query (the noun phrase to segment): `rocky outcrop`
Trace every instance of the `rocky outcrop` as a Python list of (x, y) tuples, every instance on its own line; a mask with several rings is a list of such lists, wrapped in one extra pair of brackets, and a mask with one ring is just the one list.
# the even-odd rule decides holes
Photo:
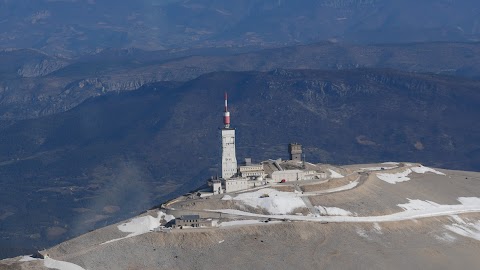
[(45, 59), (38, 62), (33, 62), (25, 63), (23, 66), (18, 69), (17, 74), (22, 77), (38, 77), (47, 75), (68, 65), (68, 62), (64, 61), (52, 60), (50, 60)]

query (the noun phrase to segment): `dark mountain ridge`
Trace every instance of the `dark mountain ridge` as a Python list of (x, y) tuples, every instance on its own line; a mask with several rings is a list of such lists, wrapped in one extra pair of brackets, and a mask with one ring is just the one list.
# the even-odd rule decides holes
[(72, 110), (36, 119), (19, 121), (0, 130), (0, 177), (3, 187), (0, 194), (1, 240), (0, 247), (32, 247), (39, 248), (56, 243), (91, 229), (123, 219), (174, 196), (188, 191), (203, 184), (205, 178), (218, 173), (220, 150), (217, 129), (220, 125), (224, 90), (229, 92), (233, 125), (237, 130), (237, 158), (252, 157), (255, 161), (279, 157), (286, 158), (286, 144), (293, 141), (303, 143), (308, 161), (341, 164), (387, 161), (403, 161), (420, 162), (430, 166), (466, 170), (480, 170), (480, 127), (476, 124), (480, 114), (480, 82), (463, 78), (380, 69), (361, 69), (334, 71), (302, 70), (278, 70), (268, 72), (218, 72), (207, 74), (188, 82), (148, 84), (136, 91), (125, 93), (110, 93), (100, 97), (90, 98)]
[[(369, 45), (365, 46), (326, 42), (313, 44), (234, 54), (235, 50), (219, 52), (205, 50), (193, 51), (170, 51), (148, 52), (140, 50), (106, 50), (98, 54), (73, 60), (65, 67), (56, 69), (52, 67), (52, 72), (35, 78), (3, 77), (0, 81), (0, 119), (9, 120), (31, 118), (65, 111), (74, 107), (89, 97), (103, 95), (111, 91), (135, 90), (145, 84), (160, 81), (187, 81), (206, 73), (217, 71), (268, 71), (276, 69), (326, 69), (333, 70), (363, 68), (391, 68), (415, 72), (428, 72), (461, 76), (480, 79), (480, 43), (421, 43), (398, 45)], [(15, 61), (6, 62), (6, 66), (15, 66), (23, 61), (18, 55)], [(193, 53), (201, 53), (201, 55), (188, 55)]]

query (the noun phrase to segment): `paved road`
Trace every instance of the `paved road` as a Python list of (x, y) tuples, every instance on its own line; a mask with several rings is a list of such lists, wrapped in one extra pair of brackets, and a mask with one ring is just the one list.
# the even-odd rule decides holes
[[(305, 196), (302, 196), (301, 198), (311, 213), (315, 215), (320, 215), (320, 211), (311, 204), (309, 197)], [(301, 190), (299, 185), (295, 184), (294, 186), (295, 190), (301, 193), (302, 193), (302, 190)]]

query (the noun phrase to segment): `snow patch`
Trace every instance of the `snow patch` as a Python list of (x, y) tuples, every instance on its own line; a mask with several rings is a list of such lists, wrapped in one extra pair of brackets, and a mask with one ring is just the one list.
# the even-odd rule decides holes
[(333, 178), (342, 178), (345, 177), (341, 174), (333, 170), (329, 169), (327, 170), (329, 170), (331, 174), (330, 177)]
[(219, 244), (224, 242), (226, 240), (222, 240), (218, 242)]
[(233, 200), (240, 201), (245, 204), (255, 208), (262, 208), (267, 210), (271, 214), (286, 214), (291, 212), (297, 208), (305, 208), (306, 206), (302, 199), (295, 193), (278, 191), (274, 189), (265, 188), (253, 192), (243, 193), (236, 196)]
[(405, 170), (405, 171), (397, 173), (379, 173), (376, 175), (379, 179), (391, 184), (395, 184), (399, 182), (409, 181), (411, 179), (407, 176), (413, 171), (410, 169)]
[(455, 237), (450, 234), (445, 232), (441, 235), (435, 235), (435, 237), (438, 241), (442, 242), (451, 243), (455, 242), (456, 238), (457, 237)]
[(324, 216), (349, 216), (353, 214), (351, 212), (340, 208), (334, 207), (315, 206), (315, 208), (319, 210), (320, 214)]
[(44, 262), (44, 266), (48, 268), (62, 270), (85, 270), (85, 269), (79, 266), (72, 263), (61, 261), (55, 260), (49, 257), (45, 257)]
[(176, 218), (172, 215), (168, 215), (160, 210), (156, 218), (149, 215), (135, 218), (125, 223), (118, 225), (117, 227), (121, 232), (129, 233), (127, 236), (107, 241), (101, 244), (105, 244), (132, 237), (144, 234), (150, 232), (156, 228), (160, 227), (162, 218), (167, 223)]
[(170, 222), (170, 221), (175, 219), (176, 218), (172, 215), (168, 215), (166, 213), (163, 217), (163, 219), (164, 219), (166, 223)]
[(223, 200), (232, 200), (233, 198), (229, 195), (224, 195), (222, 199)]
[(457, 199), (461, 204), (466, 205), (479, 205), (480, 203), (480, 198), (476, 197), (460, 197)]
[(356, 233), (363, 238), (370, 240), (370, 237), (369, 237), (364, 229), (360, 228), (357, 227), (356, 229)]
[(399, 163), (397, 162), (384, 162), (381, 164), (388, 165), (399, 165)]
[(155, 218), (149, 215), (147, 216), (136, 218), (134, 219), (129, 222), (125, 223), (122, 224), (117, 227), (120, 231), (128, 233), (131, 233), (126, 237), (132, 237), (138, 235), (143, 234), (160, 226), (160, 218)]
[(20, 262), (24, 262), (33, 261), (40, 260), (39, 258), (35, 258), (31, 257), (31, 255), (29, 256), (22, 256), (22, 258), (18, 261)]
[(445, 175), (445, 174), (434, 169), (421, 165), (418, 167), (412, 167), (411, 170), (416, 173), (423, 174), (429, 172), (436, 173), (434, 174), (441, 175)]
[(375, 222), (373, 226), (376, 233), (381, 234), (383, 234), (382, 229), (379, 223)]
[(166, 214), (160, 211), (158, 214), (157, 219), (149, 215), (135, 218), (128, 222), (116, 227), (122, 232), (131, 233), (125, 237), (131, 237), (143, 234), (148, 232), (160, 226), (160, 222), (162, 218), (166, 216)]
[(412, 210), (419, 210), (434, 209), (439, 207), (442, 205), (429, 201), (415, 200), (407, 199), (409, 198), (406, 199), (410, 201), (409, 202), (405, 204), (399, 204), (397, 205), (407, 211)]
[(444, 225), (446, 229), (450, 230), (450, 231), (462, 236), (474, 239), (480, 241), (480, 221), (475, 222), (464, 223), (462, 224), (455, 223), (451, 225)]
[(466, 224), (466, 222), (457, 215), (454, 215), (450, 216), (452, 220), (460, 224)]

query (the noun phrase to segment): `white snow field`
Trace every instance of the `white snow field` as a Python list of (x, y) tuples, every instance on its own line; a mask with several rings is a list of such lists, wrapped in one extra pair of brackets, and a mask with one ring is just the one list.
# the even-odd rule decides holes
[(388, 165), (399, 165), (399, 163), (397, 162), (384, 162), (381, 164)]
[(330, 177), (333, 178), (342, 178), (345, 177), (341, 174), (333, 170), (329, 169), (327, 170), (329, 170), (331, 174)]
[(40, 259), (31, 257), (31, 255), (29, 256), (25, 255), (27, 256), (22, 256), (22, 258), (18, 261), (22, 262), (26, 262), (31, 261), (42, 260)]
[(79, 266), (72, 263), (61, 261), (55, 260), (49, 257), (45, 257), (44, 262), (44, 266), (48, 268), (62, 270), (85, 270), (85, 269)]
[(278, 214), (283, 215), (291, 212), (297, 208), (305, 208), (306, 206), (302, 199), (298, 195), (297, 193), (289, 192), (284, 192), (269, 188), (265, 188), (252, 192), (242, 193), (233, 198), (235, 200), (240, 201), (245, 204), (255, 208), (263, 208), (271, 214)]
[(398, 206), (407, 211), (412, 210), (421, 210), (438, 208), (440, 206), (439, 204), (426, 200), (428, 201), (418, 200), (412, 200), (408, 198), (407, 199), (409, 202), (405, 204), (398, 204)]
[(34, 258), (30, 256), (22, 256), (22, 257), (19, 261), (19, 262), (40, 261), (44, 260), (43, 261), (44, 266), (51, 269), (64, 270), (85, 270), (85, 269), (75, 264), (63, 261), (55, 260), (47, 256), (46, 255), (45, 259)]
[(265, 188), (254, 191), (239, 194), (235, 197), (231, 197), (230, 195), (225, 195), (221, 200), (233, 200), (238, 201), (255, 208), (262, 208), (266, 210), (271, 214), (279, 214), (284, 215), (292, 212), (294, 209), (307, 207), (301, 197), (305, 197), (331, 193), (353, 189), (355, 187), (359, 184), (358, 179), (346, 185), (330, 189), (318, 191), (301, 193), (297, 191), (293, 192), (284, 192), (269, 188)]
[(406, 169), (405, 171), (397, 173), (378, 173), (377, 176), (379, 179), (391, 184), (395, 184), (401, 182), (408, 181), (411, 179), (407, 176), (413, 171), (410, 169)]
[(85, 270), (85, 269), (75, 264), (68, 262), (63, 261), (55, 260), (45, 255), (45, 259), (34, 258), (30, 256), (22, 256), (22, 257), (19, 261), (19, 262), (40, 261), (44, 260), (43, 261), (44, 266), (51, 269), (64, 270)]
[(421, 165), (418, 167), (412, 167), (411, 170), (416, 173), (423, 174), (427, 172), (431, 172), (440, 175), (445, 175), (445, 174), (434, 169)]
[(353, 214), (351, 212), (340, 208), (334, 207), (315, 206), (316, 210), (317, 208), (318, 210), (322, 216), (349, 216)]
[(409, 168), (402, 172), (396, 173), (377, 173), (377, 177), (381, 180), (382, 180), (391, 184), (395, 184), (397, 183), (411, 180), (408, 176), (413, 172), (420, 174), (423, 174), (429, 172), (434, 173), (440, 175), (445, 175), (445, 174), (434, 169), (420, 165), (421, 166), (417, 166)]
[(156, 218), (149, 215), (135, 218), (125, 223), (118, 225), (117, 227), (120, 231), (125, 232), (130, 234), (124, 237), (111, 240), (107, 241), (101, 244), (105, 244), (132, 237), (147, 233), (160, 226), (160, 223), (162, 219), (168, 222), (176, 218), (172, 215), (168, 215), (160, 210)]
[(257, 214), (231, 209), (209, 210), (206, 211), (218, 212), (235, 215), (265, 218), (270, 218), (297, 221), (332, 222), (350, 222), (352, 223), (359, 222), (363, 223), (368, 222), (386, 222), (399, 221), (423, 218), (467, 213), (480, 212), (480, 198), (474, 197), (461, 197), (457, 199), (461, 204), (453, 205), (442, 205), (427, 201), (415, 200), (409, 200), (409, 202), (405, 204), (399, 204), (405, 211), (387, 215), (377, 216), (367, 216), (363, 217), (353, 216), (309, 216), (287, 215), (265, 215)]

